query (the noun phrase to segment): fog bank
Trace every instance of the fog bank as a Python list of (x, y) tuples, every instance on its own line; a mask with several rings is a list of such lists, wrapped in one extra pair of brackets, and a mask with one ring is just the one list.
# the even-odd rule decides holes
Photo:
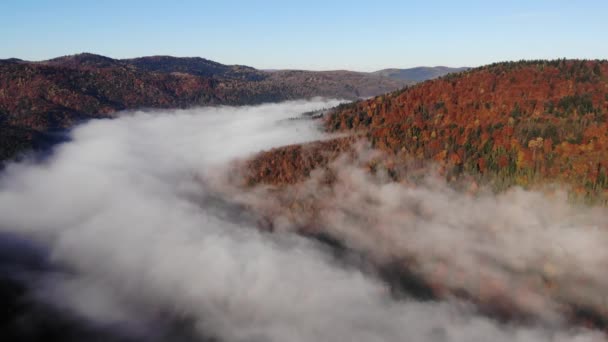
[[(9, 165), (0, 178), (0, 231), (43, 245), (44, 255), (56, 270), (46, 272), (32, 285), (36, 297), (85, 321), (120, 330), (144, 340), (289, 341), (582, 341), (601, 341), (606, 337), (599, 332), (565, 324), (559, 317), (524, 325), (503, 324), (480, 313), (473, 304), (454, 299), (434, 302), (394, 298), (385, 282), (355, 263), (347, 265), (334, 258), (328, 247), (298, 235), (296, 225), (289, 217), (276, 216), (285, 227), (273, 233), (258, 230), (255, 211), (245, 210), (241, 205), (282, 207), (261, 190), (245, 194), (216, 193), (224, 185), (208, 184), (220, 172), (227, 172), (231, 161), (264, 149), (325, 138), (312, 120), (285, 120), (311, 110), (334, 106), (339, 101), (315, 100), (246, 107), (222, 107), (185, 110), (126, 113), (115, 120), (97, 120), (73, 129), (71, 141), (57, 147), (51, 157), (41, 163), (27, 162)], [(431, 267), (435, 259), (455, 257), (451, 266), (467, 270), (479, 261), (466, 259), (479, 252), (508, 262), (512, 246), (533, 243), (510, 235), (498, 246), (480, 244), (474, 226), (493, 222), (534, 230), (533, 239), (545, 238), (551, 231), (542, 231), (542, 220), (561, 219), (530, 214), (523, 209), (520, 198), (491, 198), (454, 203), (462, 198), (442, 188), (404, 189), (396, 185), (376, 183), (346, 164), (338, 170), (346, 188), (337, 188), (331, 199), (335, 209), (323, 217), (328, 230), (349, 245), (380, 258), (379, 251), (388, 248), (389, 253), (407, 252), (431, 258), (420, 267)], [(416, 215), (398, 216), (413, 203), (430, 212), (431, 225)], [(584, 254), (572, 264), (599, 268), (605, 257)], [(604, 239), (601, 232), (581, 238), (580, 249), (594, 247)], [(436, 227), (427, 233), (400, 230), (405, 222), (408, 226)], [(360, 207), (362, 193), (380, 204)], [(544, 201), (527, 200), (534, 210), (544, 210)], [(311, 197), (323, 194), (322, 189), (310, 183)], [(577, 242), (573, 233), (563, 237), (565, 243)], [(465, 227), (461, 234), (444, 233)], [(529, 252), (524, 245), (512, 252)], [(342, 214), (357, 210), (350, 219)], [(523, 253), (524, 260), (537, 257)]]

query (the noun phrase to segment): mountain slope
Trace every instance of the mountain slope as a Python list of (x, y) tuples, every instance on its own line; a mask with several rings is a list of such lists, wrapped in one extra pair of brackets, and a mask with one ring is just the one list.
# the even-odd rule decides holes
[(172, 73), (176, 72), (208, 77), (213, 77), (254, 81), (260, 81), (267, 77), (266, 73), (247, 66), (235, 65), (226, 65), (202, 58), (198, 57), (184, 57), (160, 56), (152, 56), (129, 59), (124, 59), (120, 61), (126, 64), (131, 65), (143, 71), (153, 72)]
[[(179, 58), (167, 56), (157, 56), (120, 60), (86, 53), (37, 62), (29, 62), (17, 59), (0, 60), (0, 124), (5, 131), (32, 131), (42, 132), (70, 127), (79, 121), (91, 118), (111, 117), (115, 111), (142, 108), (180, 108), (199, 105), (239, 105), (307, 98), (318, 96), (351, 99), (371, 96), (401, 88), (405, 83), (388, 78), (362, 73), (343, 71), (333, 72), (285, 71), (269, 73), (249, 67), (236, 65), (230, 66), (200, 58)], [(13, 155), (18, 151), (14, 146), (31, 146), (31, 141), (26, 139), (10, 146), (0, 146), (0, 154), (4, 159)], [(18, 137), (30, 137), (27, 133)]]
[(105, 117), (118, 110), (142, 107), (181, 107), (193, 104), (216, 103), (229, 100), (220, 97), (220, 93), (217, 89), (217, 82), (211, 79), (185, 75), (143, 73), (123, 66), (98, 69), (57, 67), (51, 65), (27, 63), (0, 64), (0, 110), (4, 123), (39, 130), (69, 127), (77, 121), (92, 117)]
[[(397, 92), (337, 107), (327, 113), (323, 120), (327, 131), (342, 133), (339, 138), (300, 145), (287, 146), (260, 153), (237, 167), (237, 176), (245, 176), (239, 191), (251, 190), (259, 196), (246, 202), (260, 218), (264, 229), (292, 229), (308, 236), (319, 236), (322, 241), (345, 241), (344, 248), (360, 252), (374, 263), (406, 275), (401, 283), (410, 291), (434, 298), (463, 298), (498, 320), (529, 320), (548, 311), (545, 305), (529, 305), (542, 297), (557, 303), (558, 311), (572, 324), (605, 328), (608, 324), (608, 315), (600, 299), (580, 300), (590, 293), (596, 268), (577, 265), (566, 271), (566, 267), (583, 255), (595, 255), (602, 250), (601, 244), (572, 253), (573, 242), (602, 240), (593, 234), (604, 231), (605, 218), (592, 225), (586, 221), (596, 213), (606, 213), (602, 208), (571, 205), (555, 189), (565, 184), (572, 199), (608, 205), (608, 61), (559, 61), (500, 63), (422, 83)], [(546, 192), (514, 190), (499, 194), (480, 190), (479, 183), (500, 191), (516, 185)], [(577, 286), (564, 276), (581, 272)], [(498, 261), (506, 255), (516, 255), (515, 262)], [(369, 150), (368, 144), (381, 152)], [(583, 287), (580, 294), (570, 295)]]
[(410, 82), (415, 83), (437, 78), (452, 73), (456, 73), (468, 70), (469, 68), (465, 67), (455, 68), (440, 66), (435, 67), (419, 67), (404, 69), (383, 69), (372, 73), (377, 75)]
[[(440, 165), (448, 179), (455, 179), (462, 175), (473, 175), (501, 190), (512, 185), (529, 185), (557, 181), (572, 185), (578, 193), (600, 195), (605, 201), (608, 179), (608, 61), (591, 61), (559, 60), (504, 63), (496, 64), (422, 83), (394, 93), (338, 107), (325, 118), (325, 126), (328, 131), (355, 132), (369, 140), (373, 146), (386, 152), (394, 159), (390, 163), (406, 162), (422, 165), (432, 161)], [(284, 179), (294, 182), (305, 178), (308, 171), (296, 168), (264, 174), (267, 165), (254, 162), (251, 182), (282, 183)], [(293, 159), (305, 157), (289, 155), (293, 162), (282, 163), (283, 152), (275, 151), (277, 165), (294, 165)], [(272, 173), (289, 173), (281, 179), (273, 179)], [(276, 159), (265, 155), (266, 160)]]

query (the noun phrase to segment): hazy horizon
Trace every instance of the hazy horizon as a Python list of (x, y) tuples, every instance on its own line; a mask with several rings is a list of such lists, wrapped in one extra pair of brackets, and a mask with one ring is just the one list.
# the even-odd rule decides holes
[(91, 3), (64, 1), (8, 1), (0, 4), (0, 38), (3, 42), (0, 58), (18, 58), (28, 60), (42, 60), (86, 51), (115, 58), (129, 58), (153, 55), (196, 56), (227, 64), (240, 64), (262, 69), (342, 70), (373, 71), (389, 68), (408, 68), (422, 66), (472, 67), (508, 60), (573, 58), (578, 59), (604, 59), (608, 54), (608, 47), (601, 43), (604, 32), (608, 32), (608, 23), (604, 20), (608, 4), (601, 1), (515, 1), (504, 3), (431, 1), (423, 3), (388, 1), (369, 3), (359, 1), (311, 2), (299, 4), (265, 1), (258, 2), (228, 1), (219, 3), (186, 1), (176, 5), (155, 1), (143, 1)]
[(34, 60), (30, 59), (21, 58), (18, 56), (4, 57), (0, 59), (9, 59), (14, 58), (29, 62), (41, 62), (57, 58), (85, 54), (97, 55), (107, 57), (118, 60), (139, 58), (144, 57), (154, 57), (163, 56), (179, 58), (201, 58), (228, 65), (240, 65), (253, 67), (259, 70), (273, 71), (276, 70), (297, 70), (320, 71), (337, 71), (344, 70), (364, 72), (370, 72), (394, 69), (403, 69), (426, 68), (438, 68), (442, 67), (453, 68), (473, 68), (478, 66), (458, 65), (448, 65), (444, 64), (436, 65), (430, 65), (400, 66), (390, 67), (381, 69), (371, 70), (337, 69), (313, 69), (291, 68), (258, 68), (246, 63), (234, 63), (228, 64), (218, 60), (213, 60), (204, 56), (189, 56), (158, 54), (136, 56), (122, 57), (111, 56), (89, 51), (69, 53), (64, 55), (54, 56), (47, 58)]

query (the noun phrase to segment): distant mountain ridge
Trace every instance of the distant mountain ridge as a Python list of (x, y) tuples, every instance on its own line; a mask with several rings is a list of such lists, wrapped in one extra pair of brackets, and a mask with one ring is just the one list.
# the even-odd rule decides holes
[[(295, 69), (273, 69), (261, 70), (245, 65), (226, 65), (200, 57), (177, 57), (165, 55), (158, 55), (124, 59), (114, 59), (105, 56), (87, 53), (63, 56), (44, 61), (36, 62), (43, 64), (68, 67), (84, 67), (97, 68), (127, 66), (131, 66), (143, 71), (169, 73), (180, 72), (199, 76), (237, 79), (258, 80), (265, 79), (269, 73), (296, 72), (313, 72), (320, 73), (351, 72), (378, 76), (406, 82), (410, 84), (440, 77), (450, 73), (466, 71), (470, 67), (454, 67), (438, 66), (430, 67), (424, 66), (409, 68), (391, 68), (370, 72), (360, 72), (344, 70), (314, 71)], [(14, 58), (12, 60), (19, 62), (28, 62)]]
[(329, 71), (319, 72), (295, 70), (282, 70), (267, 72), (243, 65), (226, 65), (199, 57), (152, 56), (128, 59), (117, 59), (89, 53), (82, 53), (42, 61), (32, 62), (14, 58), (0, 60), (0, 131), (14, 138), (0, 140), (0, 161), (11, 157), (33, 145), (32, 140), (50, 130), (59, 130), (71, 127), (76, 123), (91, 118), (111, 117), (114, 112), (127, 109), (150, 108), (181, 108), (200, 105), (243, 105), (311, 98), (316, 96), (349, 99), (365, 98), (403, 88), (407, 82), (368, 73), (345, 71)]
[(126, 59), (115, 59), (105, 56), (88, 53), (82, 53), (80, 54), (63, 56), (47, 60), (36, 62), (30, 62), (17, 59), (11, 59), (17, 62), (26, 63), (33, 63), (61, 67), (80, 69), (111, 68), (121, 67), (144, 72), (167, 73), (180, 73), (189, 74), (197, 76), (249, 80), (261, 80), (267, 77), (265, 71), (260, 71), (252, 67), (241, 65), (226, 65), (200, 57), (179, 57), (160, 55), (142, 57)]
[(184, 57), (162, 56), (152, 56), (148, 57), (143, 57), (120, 60), (123, 62), (136, 67), (142, 70), (153, 72), (163, 72), (167, 73), (178, 72), (186, 73), (206, 77), (220, 77), (232, 79), (240, 79), (244, 80), (257, 81), (265, 79), (268, 75), (264, 72), (248, 66), (240, 65), (226, 65), (199, 57)]
[(120, 60), (114, 59), (105, 56), (88, 53), (83, 53), (79, 54), (62, 56), (39, 62), (34, 62), (22, 61), (28, 63), (34, 63), (54, 66), (74, 68), (104, 68), (125, 66)]
[(83, 120), (108, 117), (121, 110), (144, 108), (181, 108), (200, 105), (244, 105), (310, 98), (319, 96), (354, 100), (371, 97), (397, 90), (423, 79), (456, 70), (448, 68), (389, 69), (372, 73), (341, 70), (330, 71), (282, 70), (266, 71), (243, 65), (227, 65), (199, 57), (150, 56), (126, 59), (117, 59), (90, 53), (81, 53), (40, 61), (27, 61), (16, 58), (0, 60), (0, 133), (5, 133), (0, 142), (0, 161), (13, 157), (21, 151), (47, 142), (46, 132), (66, 129)]
[(468, 67), (459, 67), (457, 68), (441, 66), (437, 66), (435, 67), (418, 67), (403, 69), (389, 68), (391, 69), (385, 69), (373, 72), (373, 74), (414, 83), (437, 78), (452, 73), (457, 73), (471, 69)]

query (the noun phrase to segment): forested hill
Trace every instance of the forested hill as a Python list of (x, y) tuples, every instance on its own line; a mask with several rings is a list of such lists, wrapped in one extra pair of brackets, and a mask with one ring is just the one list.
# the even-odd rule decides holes
[[(419, 161), (423, 163), (433, 161), (442, 166), (445, 173), (451, 179), (463, 174), (474, 175), (500, 189), (513, 185), (524, 185), (552, 182), (562, 182), (573, 185), (577, 192), (603, 194), (608, 185), (608, 61), (564, 60), (546, 61), (542, 60), (498, 63), (424, 82), (399, 91), (339, 107), (325, 117), (327, 131), (356, 132), (367, 137), (375, 147), (385, 151), (399, 160)], [(294, 182), (306, 176), (296, 169), (265, 172), (263, 163), (256, 163), (253, 182), (275, 182), (273, 177), (282, 172), (282, 179)], [(344, 151), (344, 139), (336, 143)], [(291, 153), (290, 159), (306, 158)], [(281, 155), (281, 150), (272, 152)], [(289, 166), (297, 163), (283, 163)]]
[(347, 71), (314, 72), (310, 71), (287, 71), (267, 72), (241, 65), (225, 65), (198, 57), (184, 58), (165, 56), (155, 56), (121, 60), (85, 53), (36, 62), (31, 62), (15, 59), (0, 60), (0, 132), (8, 132), (0, 141), (0, 161), (14, 156), (19, 152), (35, 145), (35, 136), (45, 135), (47, 131), (69, 128), (76, 123), (90, 118), (109, 117), (119, 110), (145, 108), (181, 108), (200, 105), (241, 105), (309, 98), (319, 96), (335, 98), (354, 99), (376, 95), (401, 88), (405, 82), (366, 73)]

